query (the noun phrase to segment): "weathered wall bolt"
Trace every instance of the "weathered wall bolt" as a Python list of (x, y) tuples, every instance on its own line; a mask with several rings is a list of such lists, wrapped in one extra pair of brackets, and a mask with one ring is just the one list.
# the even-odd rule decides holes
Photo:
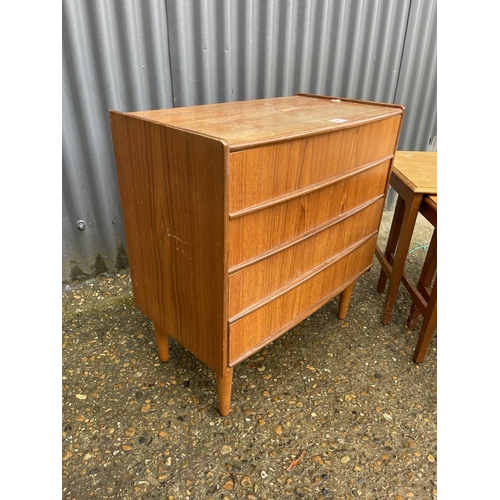
[(86, 227), (86, 222), (82, 220), (78, 220), (76, 223), (76, 227), (80, 230), (84, 230)]

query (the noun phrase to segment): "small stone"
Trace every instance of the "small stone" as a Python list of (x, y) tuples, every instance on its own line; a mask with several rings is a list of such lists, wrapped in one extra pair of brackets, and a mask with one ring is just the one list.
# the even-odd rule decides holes
[(324, 462), (321, 456), (319, 455), (317, 455), (312, 457), (312, 461), (319, 464), (324, 464)]
[(228, 490), (233, 489), (235, 484), (233, 479), (231, 478), (230, 478), (222, 485), (223, 489)]
[(64, 461), (68, 459), (72, 456), (72, 453), (69, 451), (68, 451), (63, 455), (62, 460)]
[(427, 457), (427, 460), (431, 462), (435, 462), (435, 457), (433, 455), (429, 454)]
[(133, 448), (129, 445), (123, 445), (122, 448), (125, 451), (129, 451)]
[(341, 461), (341, 463), (345, 464), (349, 462), (350, 461), (350, 457), (346, 455), (342, 457), (340, 461)]
[(260, 426), (264, 426), (266, 422), (264, 421), (266, 420), (260, 419), (259, 418), (258, 423)]
[(141, 409), (142, 412), (147, 412), (151, 409), (150, 408), (151, 405), (150, 404), (146, 404), (142, 406)]
[(246, 488), (249, 487), (250, 487), (254, 484), (253, 483), (249, 476), (244, 476), (241, 481), (241, 485)]
[(231, 453), (232, 449), (232, 447), (228, 445), (223, 445), (221, 449), (221, 454), (224, 455)]
[(132, 427), (128, 427), (130, 428), (125, 429), (125, 431), (124, 431), (126, 436), (131, 437), (135, 435), (136, 429)]
[(346, 402), (350, 402), (353, 398), (352, 395), (348, 394), (344, 396), (344, 398)]
[(159, 437), (166, 437), (168, 435), (167, 432), (163, 431), (160, 431), (159, 433)]
[(281, 435), (283, 431), (282, 432), (282, 427), (281, 425), (277, 425), (274, 429), (276, 433), (277, 434)]
[(400, 495), (396, 495), (394, 498), (394, 500), (404, 500), (402, 496)]
[(256, 369), (260, 372), (266, 371), (265, 370), (265, 366), (261, 366)]
[(75, 396), (77, 399), (84, 400), (87, 398), (87, 395), (81, 394), (76, 394)]

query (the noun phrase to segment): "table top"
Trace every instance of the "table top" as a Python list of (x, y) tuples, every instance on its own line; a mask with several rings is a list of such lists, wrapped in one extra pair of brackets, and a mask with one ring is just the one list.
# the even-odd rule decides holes
[(130, 114), (144, 119), (221, 139), (233, 149), (242, 148), (264, 142), (282, 140), (327, 132), (403, 114), (401, 106), (390, 104), (302, 94), (300, 95), (253, 100), (134, 112)]
[(407, 151), (397, 151), (393, 163), (393, 174), (403, 181), (414, 193), (437, 194), (437, 152)]

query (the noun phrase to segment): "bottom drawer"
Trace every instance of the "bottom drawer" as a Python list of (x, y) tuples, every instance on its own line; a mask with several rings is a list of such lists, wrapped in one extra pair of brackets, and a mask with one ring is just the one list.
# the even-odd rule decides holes
[(229, 325), (229, 366), (233, 366), (245, 358), (249, 356), (300, 322), (344, 289), (347, 284), (367, 270), (372, 265), (376, 239), (376, 235), (358, 248), (330, 266), (258, 309)]

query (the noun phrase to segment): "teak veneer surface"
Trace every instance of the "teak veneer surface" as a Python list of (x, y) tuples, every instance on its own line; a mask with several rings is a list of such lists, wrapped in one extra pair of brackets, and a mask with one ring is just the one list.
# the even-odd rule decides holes
[(371, 267), (385, 198), (404, 111), (402, 106), (302, 94), (288, 97), (128, 113), (109, 111), (122, 205), (135, 305), (153, 321), (161, 360), (169, 359), (168, 336), (172, 337), (217, 373), (220, 414), (229, 413), (234, 366), (298, 323), (340, 293), (339, 318), (345, 318), (354, 282)]
[(316, 96), (297, 95), (284, 97), (203, 105), (179, 108), (135, 112), (129, 114), (148, 120), (218, 138), (228, 144), (231, 150), (244, 148), (259, 143), (274, 142), (302, 136), (312, 135), (336, 129), (349, 127), (393, 116), (401, 115), (401, 107), (375, 103), (371, 107), (353, 100)]
[(397, 151), (394, 160), (394, 169), (398, 171), (398, 176), (414, 193), (437, 194), (437, 152)]
[(118, 113), (111, 112), (111, 121), (130, 266), (130, 270), (135, 304), (144, 314), (216, 372), (222, 373), (226, 366), (225, 305), (227, 299), (226, 216), (224, 189), (226, 148), (222, 142)]

